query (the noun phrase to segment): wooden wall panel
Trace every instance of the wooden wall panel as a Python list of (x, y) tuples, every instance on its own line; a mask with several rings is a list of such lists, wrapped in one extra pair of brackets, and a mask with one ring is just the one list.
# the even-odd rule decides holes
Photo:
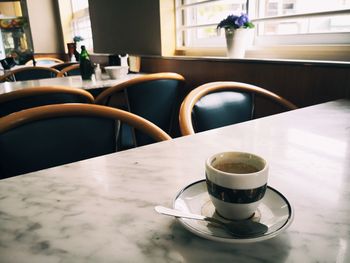
[(187, 82), (185, 93), (197, 86), (212, 81), (225, 81), (223, 80), (244, 82), (256, 85), (272, 91), (290, 100), (301, 107), (307, 106), (327, 101), (346, 97), (350, 98), (350, 64), (311, 63), (269, 62), (249, 60), (242, 61), (193, 59), (142, 57), (141, 72), (149, 72), (172, 71), (181, 74), (186, 78)]
[[(308, 106), (324, 102), (342, 98), (350, 98), (350, 64), (342, 63), (319, 63), (286, 62), (251, 60), (238, 60), (236, 61), (224, 59), (200, 59), (180, 58), (141, 57), (141, 71), (146, 73), (163, 72), (169, 71), (181, 74), (186, 78), (186, 85), (178, 101), (178, 107), (183, 99), (190, 90), (202, 84), (213, 81), (234, 81), (250, 83), (264, 88), (274, 92), (286, 98), (300, 107)], [(257, 107), (257, 116), (260, 117), (276, 113), (279, 109), (260, 100)], [(173, 136), (178, 136), (178, 130), (175, 130)], [(178, 127), (177, 123), (174, 127)]]

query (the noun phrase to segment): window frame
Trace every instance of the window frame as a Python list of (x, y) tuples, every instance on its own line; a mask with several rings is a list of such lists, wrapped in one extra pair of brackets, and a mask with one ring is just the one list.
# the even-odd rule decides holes
[[(71, 1), (72, 13), (71, 26), (72, 38), (75, 36), (81, 36), (80, 32), (83, 30), (87, 29), (91, 32), (89, 33), (90, 37), (82, 36), (84, 40), (80, 42), (80, 45), (85, 45), (87, 50), (90, 52), (94, 51), (93, 50), (93, 40), (89, 10), (89, 6), (86, 7), (82, 9), (74, 10), (74, 6), (73, 2), (76, 1), (80, 1), (78, 0), (69, 0)], [(82, 27), (78, 25), (84, 20), (88, 20), (89, 22), (89, 26)]]
[[(272, 45), (323, 45), (350, 44), (350, 32), (339, 32), (317, 33), (290, 34), (288, 35), (258, 35), (258, 27), (255, 33), (255, 42), (257, 46), (267, 45), (271, 46)], [(316, 12), (302, 13), (290, 15), (277, 16), (258, 18), (253, 18), (251, 21), (259, 26), (259, 23), (269, 21), (281, 21), (296, 18), (306, 18), (320, 17), (329, 15), (333, 15), (350, 14), (350, 9), (345, 9), (341, 10), (337, 10)]]
[[(271, 17), (255, 18), (258, 11), (255, 1), (247, 1), (247, 7), (248, 13), (256, 27), (254, 46), (247, 51), (247, 57), (286, 58), (299, 59), (303, 59), (302, 54), (302, 47), (315, 46), (315, 52), (310, 52), (309, 59), (344, 60), (350, 61), (350, 32), (322, 33), (314, 33), (291, 35), (265, 36), (258, 36), (257, 31), (260, 23), (267, 21), (280, 21), (284, 19), (288, 19), (308, 16), (313, 17), (328, 15), (343, 14), (350, 14), (350, 9), (335, 10), (320, 12), (310, 12), (306, 13)], [(194, 47), (178, 46), (179, 38), (178, 34), (181, 30), (185, 31), (191, 28), (196, 28), (196, 26), (179, 26), (178, 20), (176, 23), (176, 36), (177, 42), (175, 55), (193, 55), (197, 56), (201, 54), (205, 56), (225, 56), (226, 47), (224, 37), (221, 37), (222, 45), (218, 46), (206, 47), (192, 46)], [(175, 0), (175, 17), (179, 20), (179, 8), (183, 9), (187, 6), (179, 6), (180, 0)], [(332, 57), (332, 50), (337, 53), (342, 52), (344, 54)], [(277, 46), (276, 53), (271, 57), (271, 50)], [(327, 52), (328, 56), (321, 55), (323, 47)], [(218, 1), (218, 0), (210, 1), (199, 1), (201, 4)], [(218, 24), (208, 24), (207, 25), (215, 26)]]

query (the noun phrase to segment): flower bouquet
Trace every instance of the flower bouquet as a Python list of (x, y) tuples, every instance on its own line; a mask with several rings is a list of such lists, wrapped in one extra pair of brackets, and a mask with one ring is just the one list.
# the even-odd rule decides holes
[(218, 33), (221, 28), (225, 29), (225, 33), (227, 48), (227, 53), (228, 57), (237, 58), (243, 58), (245, 54), (245, 50), (247, 46), (249, 46), (252, 39), (252, 29), (256, 26), (251, 22), (246, 14), (241, 14), (240, 16), (230, 15), (226, 18), (221, 21), (217, 26)]
[(220, 28), (235, 30), (235, 29), (244, 28), (253, 28), (255, 27), (253, 23), (249, 21), (249, 19), (247, 15), (245, 14), (241, 14), (241, 16), (230, 15), (226, 18), (221, 21), (217, 26), (217, 29), (222, 29)]

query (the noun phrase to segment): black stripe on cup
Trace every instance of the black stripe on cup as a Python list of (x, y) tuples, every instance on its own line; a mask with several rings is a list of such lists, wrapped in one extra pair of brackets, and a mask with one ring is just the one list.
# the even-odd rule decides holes
[(212, 182), (207, 178), (206, 181), (207, 187), (209, 194), (220, 200), (225, 201), (223, 202), (242, 204), (252, 203), (257, 201), (263, 198), (264, 195), (267, 187), (267, 184), (264, 185), (260, 187), (252, 189), (243, 189), (245, 190), (237, 189), (232, 189), (220, 186)]

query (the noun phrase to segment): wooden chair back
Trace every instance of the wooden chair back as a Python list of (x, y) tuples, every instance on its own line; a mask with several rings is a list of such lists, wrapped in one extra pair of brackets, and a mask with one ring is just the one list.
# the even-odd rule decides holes
[[(53, 64), (61, 63), (65, 62), (62, 60), (57, 58), (51, 57), (36, 57), (34, 58), (36, 62), (36, 66), (49, 66)], [(33, 64), (33, 60), (30, 60), (26, 62), (25, 65), (30, 66), (34, 66)]]
[(72, 64), (74, 65), (70, 65), (62, 69), (57, 75), (57, 77), (71, 76), (75, 75), (79, 75), (81, 74), (80, 71), (80, 65), (78, 64)]
[(182, 135), (189, 135), (197, 132), (220, 127), (252, 119), (254, 116), (254, 100), (255, 96), (263, 97), (287, 110), (292, 110), (298, 107), (284, 98), (268, 90), (252, 85), (244, 83), (228, 81), (221, 82), (213, 82), (202, 85), (196, 88), (189, 93), (184, 100), (180, 109), (179, 118), (180, 128)]
[(60, 71), (65, 68), (72, 65), (79, 64), (78, 62), (61, 62), (63, 63), (59, 63), (51, 66), (51, 68), (53, 68), (59, 71)]
[(58, 104), (42, 106), (21, 111), (6, 116), (0, 119), (0, 176), (4, 178), (51, 167), (81, 160), (118, 151), (117, 144), (118, 128), (121, 121), (141, 131), (146, 133), (156, 141), (170, 140), (172, 138), (157, 126), (141, 117), (131, 113), (105, 106), (88, 104)]
[(0, 82), (11, 81), (19, 81), (32, 80), (57, 77), (57, 75), (59, 71), (55, 69), (47, 67), (33, 66), (27, 66), (15, 69), (9, 71), (0, 77)]
[(0, 95), (0, 117), (2, 117), (15, 112), (26, 109), (40, 106), (52, 104), (69, 103), (93, 103), (94, 99), (92, 95), (88, 92), (84, 90), (70, 87), (60, 86), (42, 86), (38, 87), (33, 87), (17, 90), (12, 92), (6, 93)]
[[(157, 73), (144, 75), (130, 80), (106, 89), (101, 94), (96, 97), (95, 102), (96, 104), (113, 106), (113, 99), (116, 96), (125, 96), (126, 106), (124, 109), (140, 116), (154, 123), (166, 132), (171, 133), (172, 125), (177, 105), (179, 89), (181, 88), (185, 81), (184, 77), (179, 74), (170, 72), (164, 72), (162, 73)], [(125, 136), (122, 144), (127, 148), (132, 147), (135, 145), (144, 145), (152, 142), (152, 139), (144, 135), (124, 127), (123, 131)], [(120, 107), (118, 104), (114, 107)]]

